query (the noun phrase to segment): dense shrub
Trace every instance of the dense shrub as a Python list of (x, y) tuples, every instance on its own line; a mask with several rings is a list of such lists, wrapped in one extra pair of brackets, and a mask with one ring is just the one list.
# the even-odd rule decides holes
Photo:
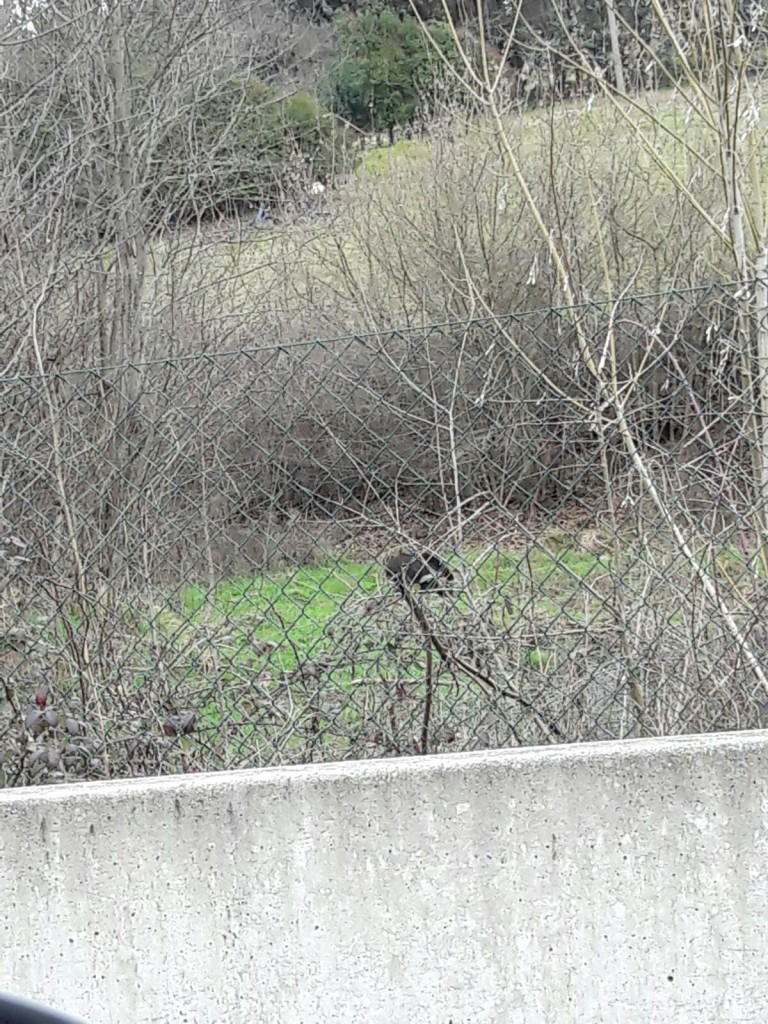
[[(417, 115), (424, 101), (445, 77), (444, 61), (425, 38), (419, 22), (414, 17), (400, 16), (388, 7), (372, 4), (356, 15), (342, 14), (338, 18), (339, 58), (329, 72), (328, 85), (334, 109), (353, 124), (364, 130), (391, 131), (395, 126), (409, 124)], [(450, 28), (445, 22), (429, 22), (428, 31), (446, 59), (453, 64), (458, 60)]]
[(275, 87), (262, 82), (229, 80), (194, 105), (191, 125), (179, 123), (163, 144), (153, 177), (155, 201), (159, 201), (165, 215), (180, 220), (213, 214), (229, 215), (258, 207), (260, 203), (278, 203), (315, 179), (328, 180), (344, 163), (346, 134), (336, 117), (303, 92), (282, 97)]

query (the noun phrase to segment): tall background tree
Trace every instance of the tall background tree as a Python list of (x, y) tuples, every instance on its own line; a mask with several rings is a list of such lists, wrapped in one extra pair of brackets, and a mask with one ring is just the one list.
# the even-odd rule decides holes
[[(337, 49), (330, 66), (328, 86), (333, 107), (353, 124), (364, 130), (392, 132), (395, 127), (410, 124), (429, 100), (438, 84), (446, 79), (443, 59), (456, 66), (458, 57), (450, 27), (444, 22), (430, 21), (421, 26), (417, 19), (382, 3), (370, 2), (354, 13), (340, 12), (336, 17)], [(423, 33), (428, 33), (439, 51), (431, 46)]]

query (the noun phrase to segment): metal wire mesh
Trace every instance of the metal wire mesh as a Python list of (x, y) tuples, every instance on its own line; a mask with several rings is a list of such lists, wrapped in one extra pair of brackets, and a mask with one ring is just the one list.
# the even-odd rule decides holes
[[(0, 538), (0, 783), (6, 785), (702, 731), (761, 726), (765, 715), (765, 506), (760, 364), (761, 325), (749, 282), (287, 347), (268, 347), (156, 362), (0, 380), (4, 416), (2, 534)], [(399, 552), (405, 575), (388, 576), (383, 567)], [(426, 566), (416, 556), (428, 551), (441, 559)]]

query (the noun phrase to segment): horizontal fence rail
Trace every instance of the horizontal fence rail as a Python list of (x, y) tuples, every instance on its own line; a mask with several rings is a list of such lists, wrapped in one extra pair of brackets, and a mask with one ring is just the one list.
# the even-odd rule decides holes
[(768, 358), (761, 290), (749, 282), (388, 333), (58, 373), (0, 378), (4, 428), (0, 544), (0, 785), (101, 778), (763, 726), (768, 702), (765, 617), (768, 383), (760, 376)]

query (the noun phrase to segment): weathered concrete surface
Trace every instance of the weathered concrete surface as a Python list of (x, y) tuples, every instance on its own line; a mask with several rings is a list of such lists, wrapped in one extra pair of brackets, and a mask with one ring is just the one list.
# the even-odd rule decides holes
[(97, 1024), (542, 1024), (765, 1024), (768, 980), (768, 733), (760, 733), (384, 761), (5, 792), (0, 795), (0, 987), (54, 1003)]

